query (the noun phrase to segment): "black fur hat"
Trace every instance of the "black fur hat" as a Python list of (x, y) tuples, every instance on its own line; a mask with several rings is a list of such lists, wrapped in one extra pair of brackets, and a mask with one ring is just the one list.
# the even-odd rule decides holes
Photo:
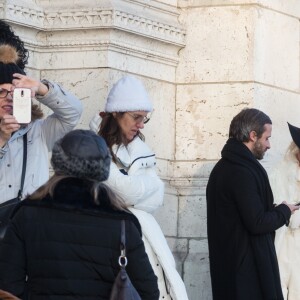
[(10, 45), (6, 44), (1, 44), (0, 47), (0, 84), (8, 83), (12, 83), (14, 73), (19, 73), (25, 75), (25, 73), (23, 69), (22, 69), (16, 64), (19, 58), (19, 57), (18, 53), (16, 49)]
[(111, 159), (110, 152), (104, 139), (93, 132), (89, 130), (81, 130), (74, 130), (68, 133), (61, 139), (56, 142), (53, 148), (52, 153), (51, 163), (56, 174), (65, 175), (99, 181), (103, 181), (108, 178), (109, 174)]
[(290, 132), (291, 135), (294, 142), (300, 150), (300, 128), (294, 126), (288, 123), (289, 128)]

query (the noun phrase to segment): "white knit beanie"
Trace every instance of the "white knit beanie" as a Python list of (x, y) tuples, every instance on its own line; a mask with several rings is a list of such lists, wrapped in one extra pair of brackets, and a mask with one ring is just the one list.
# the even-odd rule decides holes
[(123, 77), (114, 84), (108, 95), (105, 107), (105, 112), (115, 112), (138, 111), (143, 111), (150, 112), (153, 110), (153, 106), (143, 85), (142, 82), (133, 76), (128, 75)]

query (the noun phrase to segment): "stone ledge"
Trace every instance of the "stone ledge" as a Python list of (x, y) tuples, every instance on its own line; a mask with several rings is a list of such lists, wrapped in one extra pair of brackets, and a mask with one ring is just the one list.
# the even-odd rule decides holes
[(40, 30), (47, 31), (81, 29), (96, 28), (111, 28), (132, 33), (181, 47), (185, 46), (185, 41), (186, 31), (178, 24), (174, 24), (174, 17), (170, 16), (173, 21), (169, 23), (159, 21), (159, 17), (155, 20), (149, 18), (141, 17), (137, 14), (130, 13), (113, 8), (108, 9), (104, 8), (74, 9), (59, 11), (54, 11), (48, 12), (40, 8), (33, 9), (16, 4), (1, 5), (4, 9), (2, 17), (9, 21), (18, 23), (26, 26), (30, 25)]

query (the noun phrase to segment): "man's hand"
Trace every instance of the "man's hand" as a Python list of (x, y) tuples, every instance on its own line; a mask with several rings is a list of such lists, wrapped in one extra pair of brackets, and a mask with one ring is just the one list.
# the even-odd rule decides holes
[(5, 114), (0, 120), (0, 147), (3, 147), (7, 142), (11, 136), (13, 132), (17, 131), (20, 127), (20, 125), (17, 121), (13, 115)]
[(284, 204), (288, 206), (291, 211), (292, 215), (296, 210), (298, 210), (300, 207), (299, 205), (289, 204), (285, 201), (283, 201), (282, 204)]

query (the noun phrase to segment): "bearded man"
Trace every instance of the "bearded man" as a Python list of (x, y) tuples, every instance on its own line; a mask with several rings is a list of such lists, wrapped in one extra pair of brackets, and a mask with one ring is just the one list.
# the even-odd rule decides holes
[(207, 187), (207, 227), (211, 277), (213, 297), (214, 300), (260, 300), (273, 299), (282, 300), (283, 296), (280, 284), (280, 278), (274, 243), (275, 230), (288, 223), (292, 212), (299, 207), (284, 202), (274, 208), (273, 201), (273, 196), (266, 171), (259, 162), (270, 147), (270, 141), (272, 126), (271, 119), (261, 111), (252, 108), (248, 108), (243, 110), (232, 119), (229, 130), (229, 138), (221, 153), (222, 157), (213, 169), (210, 175)]

